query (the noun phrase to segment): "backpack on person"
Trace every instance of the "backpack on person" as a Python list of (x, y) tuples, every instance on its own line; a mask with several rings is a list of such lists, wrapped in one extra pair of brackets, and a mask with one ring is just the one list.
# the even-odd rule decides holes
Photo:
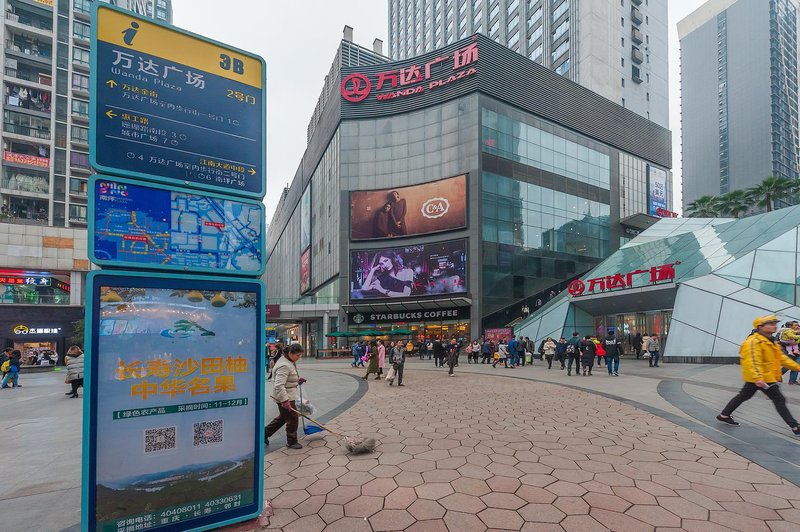
[(2, 373), (7, 373), (11, 371), (11, 359), (9, 358), (4, 361), (0, 367), (0, 371), (4, 372)]

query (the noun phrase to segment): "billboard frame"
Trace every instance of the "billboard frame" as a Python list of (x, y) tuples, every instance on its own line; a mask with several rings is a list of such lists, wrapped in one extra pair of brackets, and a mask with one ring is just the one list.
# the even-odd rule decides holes
[[(348, 236), (348, 240), (352, 242), (368, 242), (391, 241), (409, 238), (425, 237), (429, 235), (435, 235), (465, 230), (469, 229), (470, 213), (469, 191), (470, 177), (469, 171), (459, 174), (430, 181), (409, 185), (384, 189), (374, 189), (352, 190), (348, 191), (347, 203), (349, 211)], [(353, 238), (353, 224), (352, 205), (354, 193), (365, 193), (385, 191), (400, 190), (438, 183), (463, 176), (465, 183), (464, 189), (465, 195), (464, 209), (465, 209), (463, 226), (433, 231), (395, 237)]]
[(221, 279), (209, 276), (164, 274), (155, 277), (147, 271), (126, 271), (96, 270), (87, 275), (87, 304), (85, 308), (86, 334), (84, 338), (84, 383), (81, 490), (81, 531), (85, 532), (96, 531), (96, 474), (97, 426), (96, 367), (98, 360), (96, 354), (100, 336), (96, 333), (99, 322), (99, 314), (95, 309), (99, 304), (99, 288), (108, 278), (127, 283), (139, 281), (152, 287), (174, 288), (178, 285), (185, 284), (195, 288), (199, 285), (212, 285), (222, 283), (230, 285), (251, 285), (257, 295), (256, 310), (257, 314), (256, 329), (258, 335), (255, 368), (255, 441), (254, 502), (247, 507), (248, 513), (233, 515), (233, 511), (222, 512), (198, 519), (198, 526), (186, 528), (187, 521), (150, 529), (164, 532), (193, 531), (202, 531), (257, 518), (263, 513), (264, 499), (264, 446), (263, 429), (265, 421), (264, 388), (265, 328), (265, 313), (266, 289), (263, 281), (254, 279)]
[(425, 247), (451, 243), (452, 242), (463, 242), (465, 254), (469, 253), (469, 238), (466, 236), (463, 237), (431, 242), (398, 244), (398, 245), (375, 248), (361, 248), (357, 249), (349, 248), (348, 261), (349, 265), (348, 270), (348, 275), (349, 279), (347, 291), (347, 300), (349, 305), (372, 302), (379, 304), (394, 301), (398, 301), (402, 302), (421, 299), (451, 299), (457, 297), (466, 297), (469, 293), (469, 259), (465, 260), (464, 265), (464, 291), (450, 293), (434, 294), (410, 295), (406, 297), (388, 297), (357, 299), (353, 299), (352, 295), (353, 291), (349, 286), (352, 282), (352, 262), (354, 253), (367, 253), (372, 254), (388, 250), (394, 250), (399, 248), (421, 246)]

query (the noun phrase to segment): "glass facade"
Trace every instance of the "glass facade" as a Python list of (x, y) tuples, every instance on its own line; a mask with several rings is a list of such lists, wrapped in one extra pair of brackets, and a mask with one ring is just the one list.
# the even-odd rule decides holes
[[(612, 184), (611, 157), (596, 144), (531, 116), (487, 99), (481, 111), (481, 150), (485, 157), (481, 176), (481, 236), (483, 245), (481, 313), (508, 320), (493, 325), (502, 326), (514, 317), (509, 308), (524, 305), (536, 309), (563, 289), (567, 280), (592, 268), (612, 252), (611, 223), (619, 218), (610, 203)], [(520, 166), (504, 172), (499, 168), (512, 162)], [(497, 161), (497, 172), (485, 159), (489, 155)]]
[(770, 0), (770, 57), (772, 89), (771, 115), (772, 119), (772, 163), (773, 175), (796, 179), (800, 176), (798, 172), (798, 141), (800, 136), (798, 132), (798, 66), (797, 43), (797, 8), (792, 0)]
[(482, 148), (484, 152), (493, 154), (534, 167), (568, 177), (575, 180), (606, 189), (610, 187), (610, 160), (608, 155), (535, 127), (489, 109), (482, 109)]
[(482, 222), (483, 240), (498, 243), (599, 258), (605, 258), (609, 252), (610, 209), (609, 205), (483, 171), (482, 178)]
[[(626, 331), (636, 329), (640, 332), (670, 334), (663, 354), (676, 360), (701, 362), (720, 357), (737, 357), (739, 344), (751, 329), (751, 322), (757, 316), (773, 313), (784, 319), (800, 315), (800, 230), (798, 226), (800, 207), (796, 206), (739, 220), (721, 219), (664, 219), (646, 231), (582, 278), (586, 281), (631, 271), (643, 271), (643, 275), (634, 275), (628, 287), (604, 293), (604, 298), (588, 300), (562, 295), (520, 325), (519, 333), (539, 338), (540, 333), (550, 335), (575, 327), (582, 331), (593, 332), (598, 325), (622, 327)], [(674, 280), (669, 278), (642, 300), (627, 300), (631, 307), (620, 309), (618, 305), (604, 299), (626, 294), (625, 288), (644, 288), (651, 286), (650, 269), (665, 264), (674, 266)], [(611, 307), (624, 312), (610, 316), (589, 314), (582, 309), (597, 310)]]

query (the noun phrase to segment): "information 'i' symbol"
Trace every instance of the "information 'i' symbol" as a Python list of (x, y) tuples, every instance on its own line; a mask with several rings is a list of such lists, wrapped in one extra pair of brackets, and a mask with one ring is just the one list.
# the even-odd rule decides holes
[(126, 45), (131, 46), (134, 38), (136, 35), (140, 26), (136, 21), (131, 22), (131, 27), (127, 29), (122, 32), (123, 36), (123, 40)]

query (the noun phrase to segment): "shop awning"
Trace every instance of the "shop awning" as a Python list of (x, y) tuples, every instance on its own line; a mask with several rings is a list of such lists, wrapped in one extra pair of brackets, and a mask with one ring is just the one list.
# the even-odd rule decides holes
[(375, 302), (359, 301), (356, 303), (342, 306), (346, 312), (358, 312), (363, 313), (380, 312), (384, 313), (402, 311), (413, 311), (437, 309), (444, 309), (456, 307), (470, 307), (472, 304), (472, 299), (464, 297), (457, 298), (435, 299), (419, 299), (396, 302)]
[(619, 224), (641, 230), (645, 230), (652, 226), (662, 218), (641, 213), (638, 213), (620, 220)]
[(613, 292), (608, 292), (576, 297), (570, 297), (570, 302), (577, 307), (593, 316), (624, 314), (660, 310), (671, 310), (674, 306), (677, 289), (677, 284), (667, 284), (635, 288)]

